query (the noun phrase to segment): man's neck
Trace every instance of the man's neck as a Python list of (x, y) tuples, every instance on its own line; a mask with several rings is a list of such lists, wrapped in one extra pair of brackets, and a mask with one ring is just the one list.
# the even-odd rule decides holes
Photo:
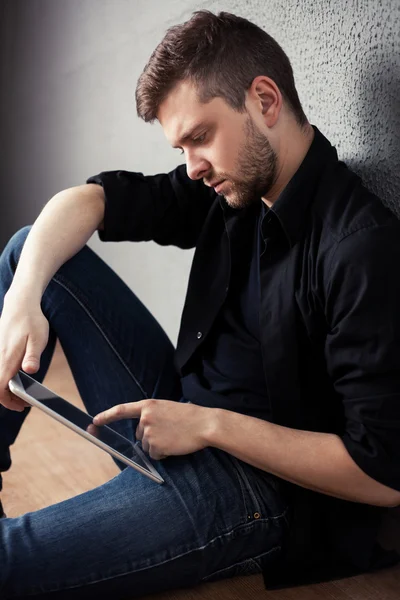
[(309, 124), (306, 131), (299, 131), (299, 135), (291, 136), (281, 153), (278, 159), (278, 176), (267, 197), (262, 198), (263, 202), (269, 207), (271, 207), (299, 168), (309, 150), (315, 135), (313, 127)]

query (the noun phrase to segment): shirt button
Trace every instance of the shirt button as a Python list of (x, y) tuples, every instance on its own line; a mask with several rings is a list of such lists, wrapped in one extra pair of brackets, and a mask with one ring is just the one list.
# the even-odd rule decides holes
[(202, 332), (199, 331), (197, 334), (197, 339), (201, 339), (202, 335), (203, 335)]

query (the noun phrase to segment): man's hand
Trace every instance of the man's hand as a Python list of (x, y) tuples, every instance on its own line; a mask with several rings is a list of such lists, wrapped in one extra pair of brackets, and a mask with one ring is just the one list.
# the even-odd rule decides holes
[(49, 324), (41, 309), (40, 304), (29, 291), (15, 289), (8, 292), (5, 296), (3, 310), (0, 320), (0, 405), (14, 411), (20, 412), (31, 405), (10, 392), (8, 384), (10, 379), (22, 368), (29, 376), (39, 371), (41, 355), (47, 344), (49, 335)]
[(117, 405), (97, 415), (93, 419), (94, 425), (102, 425), (122, 419), (133, 418), (140, 419), (136, 432), (136, 439), (141, 440), (143, 449), (152, 458), (158, 460), (171, 455), (185, 455), (203, 449), (209, 445), (208, 441), (213, 425), (214, 410), (193, 404), (159, 399), (150, 399)]

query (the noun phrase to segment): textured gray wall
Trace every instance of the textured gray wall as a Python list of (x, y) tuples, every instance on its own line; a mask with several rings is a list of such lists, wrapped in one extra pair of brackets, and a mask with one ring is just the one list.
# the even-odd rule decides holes
[[(167, 144), (160, 126), (144, 124), (136, 116), (134, 97), (136, 81), (153, 49), (169, 26), (186, 20), (195, 9), (226, 10), (246, 17), (260, 25), (280, 43), (291, 60), (299, 93), (306, 115), (337, 147), (339, 154), (400, 217), (400, 184), (399, 167), (400, 145), (400, 0), (324, 0), (211, 1), (172, 0), (4, 0), (0, 4), (0, 102), (1, 151), (0, 170), (1, 200), (0, 249), (17, 228), (33, 221), (47, 200), (60, 189), (82, 183), (88, 176), (101, 170), (120, 168), (142, 171), (148, 174), (168, 170), (180, 163), (180, 156)], [(94, 235), (89, 244), (124, 278), (160, 321), (171, 338), (175, 342), (193, 252), (160, 248), (153, 244), (101, 244)]]

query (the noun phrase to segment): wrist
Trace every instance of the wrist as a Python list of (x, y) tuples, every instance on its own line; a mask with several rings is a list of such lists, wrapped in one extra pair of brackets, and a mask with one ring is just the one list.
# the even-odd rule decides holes
[(35, 302), (40, 305), (41, 300), (42, 296), (42, 292), (40, 288), (36, 285), (30, 285), (26, 283), (22, 285), (18, 282), (14, 280), (8, 291), (6, 293), (4, 297), (4, 306), (7, 306), (9, 304), (14, 305), (16, 304), (27, 303), (32, 306)]
[(220, 432), (222, 428), (223, 414), (225, 412), (227, 412), (222, 409), (216, 408), (207, 408), (207, 415), (205, 421), (205, 426), (203, 434), (203, 439), (205, 446), (218, 447), (218, 441), (220, 438)]

